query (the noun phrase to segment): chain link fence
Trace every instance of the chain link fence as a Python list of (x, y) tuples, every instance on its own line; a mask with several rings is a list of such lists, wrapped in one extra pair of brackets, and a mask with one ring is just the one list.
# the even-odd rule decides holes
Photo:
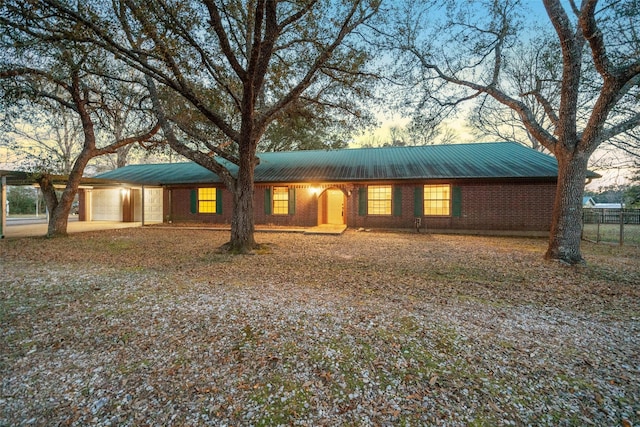
[(583, 231), (582, 235), (583, 239), (599, 243), (601, 242), (614, 243), (621, 245), (635, 245), (640, 246), (640, 209), (609, 209), (583, 208)]

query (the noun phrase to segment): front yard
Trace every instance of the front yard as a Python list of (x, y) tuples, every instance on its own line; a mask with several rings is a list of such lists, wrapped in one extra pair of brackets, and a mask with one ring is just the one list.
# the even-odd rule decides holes
[(634, 425), (640, 423), (640, 247), (583, 244), (588, 266), (573, 268), (542, 260), (546, 240), (359, 232), (349, 231), (340, 237), (276, 233), (257, 234), (265, 247), (249, 257), (220, 254), (216, 249), (228, 239), (228, 232), (158, 228), (85, 233), (52, 240), (38, 238), (0, 241), (0, 377), (0, 425), (333, 425)]

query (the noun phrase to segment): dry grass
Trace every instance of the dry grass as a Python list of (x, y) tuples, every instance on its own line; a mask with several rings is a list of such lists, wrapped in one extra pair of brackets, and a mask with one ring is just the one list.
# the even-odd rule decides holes
[(203, 230), (131, 229), (74, 235), (64, 239), (24, 239), (0, 241), (0, 298), (2, 394), (0, 398), (0, 425), (147, 425), (467, 425), (524, 424), (547, 425), (616, 425), (640, 422), (639, 387), (640, 341), (640, 248), (584, 244), (588, 267), (571, 268), (543, 261), (545, 240), (348, 232), (340, 237), (273, 233), (257, 235), (266, 247), (253, 256), (233, 256), (217, 252), (229, 233)]

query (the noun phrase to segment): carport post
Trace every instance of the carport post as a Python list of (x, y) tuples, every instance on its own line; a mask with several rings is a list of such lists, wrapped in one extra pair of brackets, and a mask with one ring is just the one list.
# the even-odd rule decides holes
[(4, 232), (6, 228), (7, 204), (7, 199), (6, 190), (7, 186), (6, 182), (6, 177), (2, 175), (0, 182), (0, 238), (4, 238)]

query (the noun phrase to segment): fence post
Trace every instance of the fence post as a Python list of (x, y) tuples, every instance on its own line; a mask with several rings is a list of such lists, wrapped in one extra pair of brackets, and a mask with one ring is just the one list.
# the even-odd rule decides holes
[(599, 243), (600, 241), (600, 229), (601, 217), (601, 213), (598, 213), (597, 218), (597, 228), (596, 243)]
[(7, 183), (6, 176), (2, 176), (0, 179), (0, 238), (4, 238), (6, 230), (6, 218), (8, 213), (7, 206)]
[(619, 245), (622, 246), (624, 245), (624, 209), (621, 209), (620, 212), (620, 236)]

